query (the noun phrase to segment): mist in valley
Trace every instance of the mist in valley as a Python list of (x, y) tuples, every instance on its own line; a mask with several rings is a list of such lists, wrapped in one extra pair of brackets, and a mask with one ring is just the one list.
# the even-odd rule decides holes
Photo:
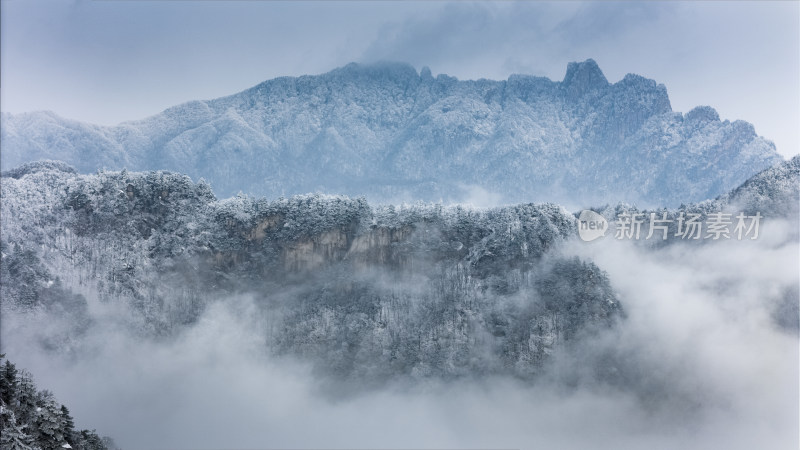
[[(710, 242), (700, 246), (679, 244), (656, 249), (610, 238), (586, 244), (573, 238), (547, 255), (577, 257), (595, 262), (607, 275), (624, 308), (624, 317), (612, 326), (555, 353), (534, 378), (495, 374), (447, 377), (392, 377), (378, 381), (332, 375), (312, 356), (273, 352), (276, 303), (269, 303), (271, 292), (252, 292), (212, 299), (194, 323), (167, 337), (144, 338), (128, 326), (130, 312), (126, 306), (87, 297), (91, 325), (68, 352), (53, 352), (42, 347), (42, 337), (72, 326), (55, 315), (3, 315), (3, 351), (70, 407), (78, 423), (113, 437), (122, 448), (575, 448), (794, 448), (798, 438), (798, 334), (790, 306), (798, 293), (798, 244), (795, 224), (776, 220), (765, 225), (759, 240)], [(420, 292), (419, 280), (406, 286), (390, 279), (378, 282), (396, 292)], [(283, 292), (282, 303), (295, 294)]]

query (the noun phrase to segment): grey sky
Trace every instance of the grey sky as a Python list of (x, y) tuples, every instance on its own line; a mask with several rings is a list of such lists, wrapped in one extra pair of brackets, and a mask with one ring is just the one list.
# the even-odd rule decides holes
[(785, 157), (800, 152), (800, 2), (564, 2), (486, 3), (410, 2), (152, 1), (78, 1), (52, 2), (1, 0), (0, 109), (11, 113), (47, 109), (66, 117), (107, 125), (151, 115), (177, 103), (231, 94), (277, 76), (321, 73), (353, 61), (396, 60), (459, 77), (504, 79), (513, 73), (529, 73), (562, 80), (568, 62), (594, 58), (613, 83), (631, 71), (666, 84), (675, 110), (684, 112), (700, 104), (715, 106), (723, 119), (752, 121), (758, 133), (774, 141)]

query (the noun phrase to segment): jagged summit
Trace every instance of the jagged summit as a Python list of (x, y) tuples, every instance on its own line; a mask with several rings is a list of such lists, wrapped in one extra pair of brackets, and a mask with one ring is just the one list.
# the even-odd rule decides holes
[(429, 67), (425, 66), (421, 69), (420, 74), (420, 78), (424, 81), (428, 81), (433, 79), (431, 71)]
[(593, 59), (588, 59), (583, 62), (569, 62), (566, 74), (562, 82), (565, 88), (569, 89), (574, 87), (580, 89), (602, 88), (608, 85), (608, 81), (597, 64)]
[(352, 62), (341, 68), (335, 69), (323, 75), (327, 77), (334, 78), (341, 76), (349, 76), (356, 79), (363, 78), (402, 80), (412, 78), (420, 78), (417, 70), (410, 64), (402, 62), (384, 61), (368, 64), (364, 64)]
[(684, 115), (672, 112), (666, 86), (632, 73), (611, 85), (594, 60), (570, 63), (563, 81), (517, 74), (505, 80), (464, 80), (401, 63), (350, 64), (323, 74), (274, 78), (237, 94), (212, 100), (187, 102), (145, 119), (109, 127), (85, 124), (46, 113), (2, 115), (0, 165), (5, 169), (38, 159), (61, 159), (85, 174), (99, 169), (170, 170), (209, 180), (218, 196), (225, 197), (241, 191), (270, 197), (313, 192), (366, 196), (374, 202), (432, 201), (475, 202), (557, 202), (577, 206), (625, 201), (643, 206), (670, 206), (713, 198), (734, 187), (752, 175), (782, 160), (772, 143), (758, 136), (746, 122), (720, 121), (713, 109), (696, 109)]

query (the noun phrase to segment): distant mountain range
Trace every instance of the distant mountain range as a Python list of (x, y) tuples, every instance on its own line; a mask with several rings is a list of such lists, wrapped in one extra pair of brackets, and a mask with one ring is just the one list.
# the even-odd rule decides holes
[(145, 119), (108, 127), (68, 120), (49, 112), (2, 115), (2, 169), (41, 159), (61, 159), (85, 173), (102, 168), (138, 170), (165, 169), (207, 179), (216, 194), (224, 198), (239, 192), (270, 197), (315, 192), (363, 196), (374, 202), (425, 201), (496, 203), (555, 201), (572, 207), (624, 201), (642, 206), (671, 206), (713, 198), (734, 188), (754, 174), (782, 161), (771, 142), (757, 135), (751, 123), (721, 121), (715, 110), (704, 105), (684, 114), (672, 110), (665, 86), (631, 73), (615, 84), (609, 83), (594, 60), (569, 64), (563, 81), (517, 74), (504, 81), (461, 81), (446, 75), (433, 76), (427, 67), (418, 72), (408, 64), (349, 65), (321, 75), (277, 78), (225, 98), (185, 103)]

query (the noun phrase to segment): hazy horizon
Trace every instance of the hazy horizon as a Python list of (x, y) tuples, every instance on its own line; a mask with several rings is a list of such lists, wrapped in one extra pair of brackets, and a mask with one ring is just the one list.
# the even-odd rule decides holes
[(335, 2), (86, 2), (51, 3), (2, 1), (2, 94), (0, 110), (13, 113), (48, 110), (67, 118), (105, 125), (146, 118), (176, 104), (230, 95), (276, 77), (323, 73), (351, 62), (397, 61), (464, 79), (506, 79), (517, 72), (562, 80), (568, 62), (595, 59), (611, 83), (630, 73), (636, 73), (666, 85), (674, 111), (687, 112), (699, 104), (715, 107), (723, 120), (743, 120), (753, 123), (758, 134), (775, 142), (778, 152), (788, 158), (800, 152), (800, 55), (800, 5), (796, 2), (569, 2), (565, 3)]

